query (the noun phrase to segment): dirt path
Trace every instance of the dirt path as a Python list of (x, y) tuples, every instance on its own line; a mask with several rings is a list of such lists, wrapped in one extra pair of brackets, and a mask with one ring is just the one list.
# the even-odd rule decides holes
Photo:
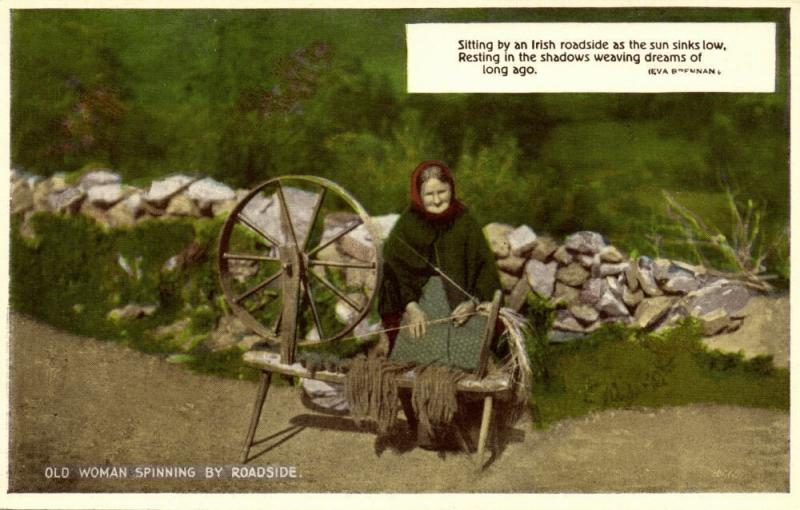
[(372, 434), (358, 431), (349, 419), (312, 414), (301, 405), (295, 389), (288, 387), (271, 388), (257, 437), (267, 440), (253, 449), (257, 456), (250, 465), (278, 464), (297, 467), (298, 479), (263, 480), (48, 479), (44, 476), (47, 465), (236, 464), (256, 384), (198, 375), (158, 359), (111, 344), (66, 334), (17, 315), (11, 315), (12, 430), (10, 487), (12, 491), (124, 491), (194, 491), (319, 492), (332, 491), (381, 492), (596, 492), (663, 491), (788, 491), (789, 413), (713, 405), (697, 405), (653, 411), (633, 410), (608, 411), (557, 424), (545, 431), (535, 431), (522, 422), (515, 428), (503, 453), (482, 473), (476, 473), (466, 456), (459, 454), (438, 455), (401, 441), (382, 451)]

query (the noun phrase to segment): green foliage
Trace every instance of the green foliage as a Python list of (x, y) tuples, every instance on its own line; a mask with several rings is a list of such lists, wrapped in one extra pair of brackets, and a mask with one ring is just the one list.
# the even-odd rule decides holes
[[(70, 332), (119, 342), (142, 351), (155, 354), (171, 354), (181, 345), (196, 345), (206, 338), (223, 312), (213, 263), (216, 250), (216, 232), (221, 220), (162, 220), (144, 221), (131, 228), (104, 230), (91, 219), (83, 216), (60, 216), (38, 214), (31, 219), (36, 238), (30, 240), (19, 235), (19, 218), (14, 218), (12, 231), (10, 300), (13, 308)], [(191, 349), (194, 361), (187, 365), (195, 369), (207, 363), (208, 370), (238, 377), (242, 360), (234, 361), (233, 356)], [(181, 252), (192, 242), (207, 246), (206, 256), (185, 268), (168, 272), (161, 271), (167, 259)], [(108, 320), (107, 312), (130, 303), (159, 305), (153, 315), (134, 319)], [(190, 327), (177, 333), (174, 337), (158, 338), (151, 333), (158, 327), (171, 324), (181, 317), (190, 317)]]
[[(768, 246), (776, 246), (765, 261), (768, 271), (788, 276), (788, 77), (788, 22), (780, 9), (591, 9), (433, 10), (261, 10), (257, 11), (21, 10), (12, 15), (12, 164), (37, 173), (70, 172), (93, 162), (119, 169), (128, 183), (145, 183), (150, 178), (176, 171), (207, 173), (235, 186), (249, 187), (272, 176), (302, 172), (325, 176), (343, 185), (373, 214), (396, 212), (407, 203), (407, 175), (421, 159), (444, 159), (454, 168), (460, 195), (481, 220), (529, 224), (538, 232), (559, 236), (579, 230), (598, 230), (623, 249), (680, 258), (688, 251), (661, 229), (669, 217), (659, 194), (666, 189), (705, 219), (725, 216), (724, 187), (763, 206), (760, 229)], [(778, 32), (778, 80), (775, 94), (405, 94), (405, 24), (410, 22), (543, 21), (666, 21), (775, 21)]]
[(700, 340), (703, 328), (694, 321), (686, 321), (662, 333), (649, 333), (619, 325), (608, 325), (581, 339), (568, 344), (553, 345), (549, 347), (547, 378), (536, 383), (531, 400), (539, 418), (538, 426), (608, 408), (657, 407), (703, 402), (789, 409), (789, 371), (774, 368), (771, 357), (761, 357), (745, 360), (742, 354), (730, 354), (707, 350)]

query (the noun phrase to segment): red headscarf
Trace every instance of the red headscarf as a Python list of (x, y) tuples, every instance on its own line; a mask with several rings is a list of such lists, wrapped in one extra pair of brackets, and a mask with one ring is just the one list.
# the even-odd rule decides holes
[[(437, 160), (425, 160), (416, 167), (411, 176), (410, 183), (411, 208), (429, 221), (446, 221), (452, 219), (465, 209), (465, 205), (456, 199), (456, 192), (455, 185), (450, 168), (442, 162)], [(451, 199), (449, 207), (443, 212), (436, 214), (426, 211), (421, 197), (422, 177), (423, 171), (428, 168), (433, 166), (441, 168), (441, 181), (449, 184), (451, 188)]]

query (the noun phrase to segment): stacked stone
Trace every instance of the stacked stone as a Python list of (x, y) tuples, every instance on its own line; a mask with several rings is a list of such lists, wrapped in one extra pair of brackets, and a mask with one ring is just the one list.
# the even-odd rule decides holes
[[(559, 338), (579, 336), (614, 321), (654, 329), (674, 325), (681, 317), (694, 316), (700, 320), (707, 335), (736, 330), (743, 320), (742, 311), (751, 294), (743, 285), (709, 275), (705, 268), (671, 260), (640, 257), (631, 261), (596, 232), (584, 231), (569, 235), (561, 245), (550, 237), (538, 236), (528, 225), (516, 226), (493, 222), (483, 228), (496, 258), (501, 284), (507, 295), (507, 305), (519, 309), (530, 293), (561, 304), (553, 327)], [(68, 183), (63, 173), (44, 178), (11, 170), (11, 214), (23, 214), (22, 235), (34, 235), (27, 219), (35, 212), (83, 214), (108, 227), (123, 227), (152, 217), (209, 217), (228, 214), (249, 191), (233, 189), (212, 179), (177, 174), (154, 181), (145, 189), (122, 184), (119, 174), (107, 169), (96, 169), (85, 174), (74, 183)], [(398, 214), (371, 217), (372, 227), (362, 224), (317, 254), (318, 259), (341, 262), (369, 262), (375, 259), (373, 237), (385, 240), (398, 218)], [(243, 211), (253, 223), (280, 242), (284, 240), (279, 200), (274, 196), (255, 196)], [(300, 189), (284, 188), (285, 199), (290, 210), (296, 236), (301, 240), (307, 235), (317, 194)], [(348, 267), (343, 272), (347, 287), (354, 290), (349, 297), (359, 302), (376, 287), (372, 271)], [(323, 242), (360, 221), (354, 213), (332, 213), (324, 218)], [(251, 261), (241, 261), (241, 267), (233, 268), (235, 277), (247, 278), (253, 270)], [(347, 306), (342, 302), (337, 315), (344, 324), (352, 321)], [(359, 325), (364, 335), (376, 325)], [(324, 267), (318, 266), (313, 270), (324, 271)]]
[(698, 318), (703, 325), (705, 334), (712, 335), (737, 329), (743, 320), (741, 313), (750, 296), (748, 289), (735, 282), (711, 276), (705, 268), (667, 259), (653, 259), (643, 256), (631, 261), (596, 232), (584, 231), (569, 235), (560, 246), (550, 237), (538, 236), (526, 225), (515, 228), (507, 224), (491, 223), (483, 229), (494, 252), (509, 307), (519, 308), (531, 293), (560, 304), (554, 324), (554, 340), (567, 340), (595, 330), (608, 323), (622, 323), (652, 330), (675, 325), (678, 320), (690, 316)]
[(11, 171), (11, 214), (22, 214), (26, 220), (35, 212), (46, 212), (68, 214), (82, 214), (93, 218), (102, 225), (110, 227), (130, 226), (141, 220), (154, 217), (200, 217), (224, 214), (230, 211), (244, 191), (236, 192), (227, 186), (210, 178), (200, 178), (183, 175), (175, 175), (154, 181), (145, 189), (122, 184), (120, 175), (108, 169), (95, 169), (85, 174), (74, 183), (68, 183), (63, 173), (47, 178), (27, 175), (18, 171)]

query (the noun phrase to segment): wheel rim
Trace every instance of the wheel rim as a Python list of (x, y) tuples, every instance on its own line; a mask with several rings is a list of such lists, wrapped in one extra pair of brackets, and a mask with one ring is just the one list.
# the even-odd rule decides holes
[[(381, 277), (381, 256), (380, 233), (358, 201), (336, 183), (316, 176), (287, 176), (270, 179), (258, 185), (237, 203), (224, 223), (219, 239), (218, 264), (220, 283), (228, 306), (246, 327), (271, 343), (280, 342), (282, 309), (286, 306), (280, 289), (287, 272), (285, 253), (296, 251), (299, 261), (300, 294), (295, 333), (298, 345), (316, 344), (340, 339), (355, 328), (370, 312)], [(367, 251), (344, 261), (329, 260), (324, 255), (357, 229), (362, 243), (371, 237)], [(335, 217), (334, 212), (350, 220), (330, 229), (326, 229), (327, 219)], [(309, 325), (318, 331), (319, 340), (303, 340)], [(351, 274), (366, 283), (358, 292), (350, 282)], [(332, 329), (331, 306), (336, 307), (335, 314), (343, 323)], [(243, 276), (240, 267), (248, 267), (249, 277)]]

